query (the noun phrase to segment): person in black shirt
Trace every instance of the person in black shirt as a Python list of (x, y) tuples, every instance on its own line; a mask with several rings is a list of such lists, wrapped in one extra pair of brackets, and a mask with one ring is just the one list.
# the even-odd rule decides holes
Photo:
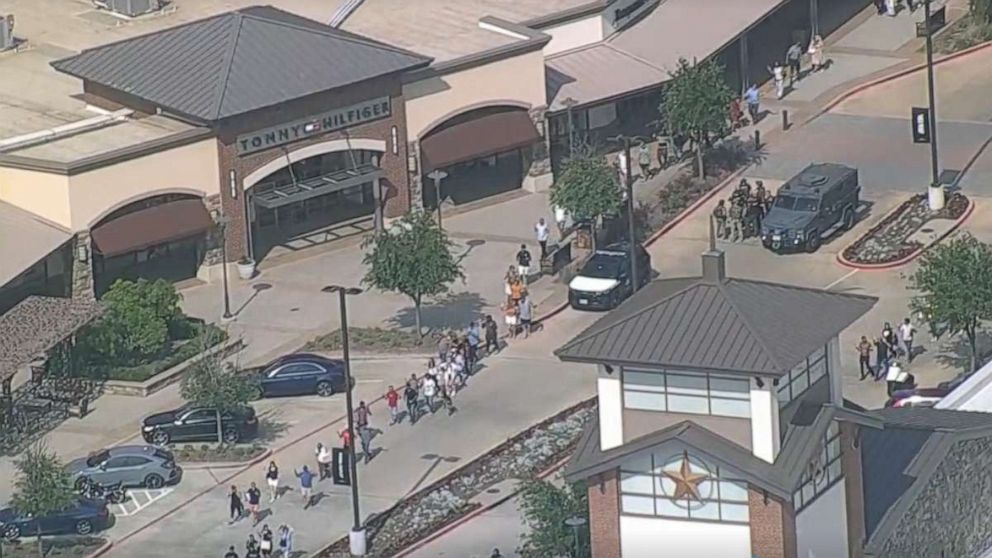
[(487, 355), (493, 354), (499, 350), (498, 331), (498, 326), (491, 315), (486, 315), (484, 326), (485, 344), (485, 350)]
[(249, 489), (247, 490), (246, 494), (248, 502), (248, 508), (253, 520), (253, 525), (256, 525), (260, 517), (260, 508), (261, 492), (256, 485), (256, 483), (252, 482)]
[(239, 558), (234, 546), (230, 546), (228, 551), (224, 554), (224, 558)]
[(241, 519), (244, 515), (244, 506), (236, 486), (232, 485), (229, 497), (230, 505), (230, 512), (231, 524)]
[(273, 546), (273, 535), (267, 524), (262, 527), (261, 535), (260, 550), (262, 558), (269, 558), (272, 556)]
[(408, 414), (410, 418), (411, 425), (417, 421), (418, 417), (418, 400), (419, 396), (418, 385), (415, 375), (412, 375), (410, 381), (407, 382), (404, 392), (404, 397)]
[(254, 534), (249, 534), (248, 538), (246, 542), (246, 549), (245, 558), (260, 558), (261, 552), (259, 543)]
[(532, 257), (530, 253), (527, 249), (526, 245), (522, 244), (516, 256), (518, 267), (518, 273), (524, 285), (527, 285), (530, 272), (530, 268)]

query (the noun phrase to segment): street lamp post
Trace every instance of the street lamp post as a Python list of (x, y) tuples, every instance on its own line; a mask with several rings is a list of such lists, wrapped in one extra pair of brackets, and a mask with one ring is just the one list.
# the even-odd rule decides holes
[(640, 284), (638, 270), (634, 216), (634, 202), (633, 183), (631, 153), (631, 143), (632, 139), (639, 139), (643, 141), (646, 139), (641, 137), (631, 138), (630, 136), (620, 135), (610, 139), (622, 143), (626, 162), (626, 166), (624, 174), (626, 197), (627, 225), (628, 231), (630, 270), (631, 276), (632, 292), (636, 292), (639, 288)]
[(350, 369), (350, 358), (346, 296), (360, 294), (362, 289), (332, 285), (323, 287), (322, 292), (338, 293), (342, 341), (342, 354), (346, 384), (346, 400), (347, 426), (350, 442), (348, 448), (352, 499), (353, 527), (349, 534), (350, 553), (355, 556), (364, 556), (366, 552), (366, 533), (362, 526), (359, 503), (359, 493), (355, 447), (356, 441), (354, 425), (353, 398), (352, 392), (354, 384)]
[(433, 180), (435, 189), (438, 227), (442, 229), (441, 196), (441, 190), (440, 185), (441, 181), (448, 176), (448, 173), (440, 169), (436, 169), (427, 175), (427, 176)]
[(935, 89), (932, 37), (933, 33), (931, 17), (931, 0), (924, 0), (924, 21), (927, 70), (928, 101), (929, 105), (931, 165), (931, 183), (928, 189), (928, 199), (929, 207), (933, 212), (942, 209), (945, 203), (945, 193), (939, 177), (938, 149), (937, 140), (938, 136), (936, 114)]
[(229, 321), (234, 319), (230, 309), (230, 304), (228, 274), (228, 261), (226, 247), (226, 228), (228, 224), (228, 218), (215, 209), (213, 212), (215, 222), (221, 237), (222, 272), (224, 305), (224, 309), (222, 317), (222, 321)]
[(588, 522), (585, 518), (577, 516), (567, 518), (564, 523), (573, 530), (574, 544), (574, 558), (580, 558), (580, 548), (579, 529)]

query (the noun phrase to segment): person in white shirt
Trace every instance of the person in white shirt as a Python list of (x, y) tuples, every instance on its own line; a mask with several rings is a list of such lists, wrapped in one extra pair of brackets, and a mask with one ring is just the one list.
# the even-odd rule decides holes
[(785, 88), (785, 67), (779, 62), (775, 62), (771, 68), (769, 69), (773, 76), (777, 99), (781, 100), (784, 96)]
[(554, 206), (553, 211), (554, 211), (555, 219), (558, 229), (560, 235), (563, 236), (567, 228), (567, 223), (568, 219), (566, 210), (559, 206)]
[(434, 401), (437, 393), (438, 385), (434, 376), (430, 373), (424, 375), (422, 383), (422, 392), (429, 410), (432, 414), (435, 412)]
[(542, 261), (547, 255), (547, 246), (550, 236), (550, 231), (548, 226), (546, 223), (544, 218), (539, 218), (538, 222), (534, 226), (537, 240), (540, 246), (540, 257)]
[(916, 330), (911, 323), (911, 319), (907, 317), (902, 324), (900, 324), (898, 328), (899, 332), (899, 339), (906, 354), (907, 362), (911, 363), (913, 356), (913, 341)]
[(331, 477), (330, 465), (332, 460), (332, 454), (330, 450), (321, 443), (317, 443), (316, 450), (315, 450), (318, 467), (318, 476), (319, 480)]

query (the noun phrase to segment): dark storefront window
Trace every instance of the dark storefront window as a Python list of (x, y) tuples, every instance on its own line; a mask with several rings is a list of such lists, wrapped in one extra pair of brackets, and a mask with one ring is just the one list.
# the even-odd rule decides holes
[(25, 298), (32, 295), (51, 296), (69, 296), (71, 291), (72, 241), (59, 248), (0, 288), (0, 313), (5, 312)]

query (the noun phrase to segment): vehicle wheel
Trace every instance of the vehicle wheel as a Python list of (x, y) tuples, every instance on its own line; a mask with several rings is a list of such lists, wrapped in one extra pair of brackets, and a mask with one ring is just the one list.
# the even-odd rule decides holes
[(328, 382), (320, 382), (317, 386), (316, 391), (317, 395), (322, 397), (326, 397), (330, 396), (334, 394), (334, 390), (332, 385)]
[(809, 234), (806, 244), (806, 248), (808, 252), (814, 252), (820, 247), (821, 241), (820, 236), (818, 231), (814, 230)]
[(86, 477), (80, 477), (76, 479), (74, 485), (74, 489), (78, 492), (82, 491), (85, 487), (89, 479)]
[(844, 230), (848, 230), (852, 229), (855, 223), (855, 219), (853, 209), (847, 208), (843, 214), (842, 223), (842, 227)]
[(20, 538), (21, 534), (19, 527), (15, 525), (8, 525), (3, 529), (2, 536), (3, 539), (9, 541), (14, 541)]
[(76, 523), (75, 528), (75, 532), (80, 535), (86, 535), (90, 534), (93, 530), (92, 523), (88, 520), (81, 520)]
[(615, 289), (611, 296), (610, 308), (616, 308), (622, 302), (622, 298)]
[(236, 429), (231, 428), (224, 430), (222, 438), (224, 442), (230, 444), (234, 444), (238, 442), (240, 437), (239, 433)]
[(152, 438), (152, 442), (156, 445), (163, 446), (167, 445), (170, 441), (170, 437), (169, 433), (162, 430), (158, 430), (153, 433)]
[(157, 474), (149, 474), (144, 480), (144, 487), (151, 489), (156, 489), (160, 488), (164, 485), (164, 481), (163, 477)]

